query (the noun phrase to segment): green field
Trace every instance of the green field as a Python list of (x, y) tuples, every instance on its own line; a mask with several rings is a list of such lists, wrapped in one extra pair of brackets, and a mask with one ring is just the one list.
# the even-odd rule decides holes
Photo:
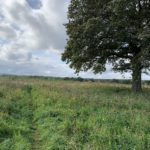
[(135, 95), (130, 90), (129, 85), (94, 82), (80, 82), (74, 81), (52, 80), (21, 78), (5, 78), (1, 77), (0, 82), (0, 150), (150, 150), (150, 91), (149, 87), (145, 87), (143, 93)]

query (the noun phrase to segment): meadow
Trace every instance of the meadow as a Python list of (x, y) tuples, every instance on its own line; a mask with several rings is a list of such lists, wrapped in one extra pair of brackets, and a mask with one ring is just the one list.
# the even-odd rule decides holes
[(131, 92), (130, 85), (124, 84), (93, 82), (81, 82), (77, 81), (36, 79), (32, 78), (18, 78), (0, 77), (0, 150), (150, 150), (150, 87), (145, 85), (143, 93), (135, 94)]

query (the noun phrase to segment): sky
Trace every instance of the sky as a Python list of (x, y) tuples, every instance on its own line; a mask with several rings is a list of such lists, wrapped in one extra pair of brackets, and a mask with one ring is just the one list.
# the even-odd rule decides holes
[[(50, 76), (63, 77), (77, 77), (73, 70), (69, 68), (69, 67), (66, 63), (61, 61), (61, 54), (63, 53), (66, 42), (67, 37), (64, 25), (67, 21), (67, 10), (70, 0), (0, 0), (0, 74), (30, 75)], [(131, 77), (130, 73), (126, 73), (124, 76), (119, 73), (114, 73), (108, 64), (106, 73), (94, 75), (91, 71), (85, 72), (81, 72), (78, 76), (85, 78), (113, 79), (130, 79)], [(143, 75), (143, 79), (149, 79), (149, 76)]]

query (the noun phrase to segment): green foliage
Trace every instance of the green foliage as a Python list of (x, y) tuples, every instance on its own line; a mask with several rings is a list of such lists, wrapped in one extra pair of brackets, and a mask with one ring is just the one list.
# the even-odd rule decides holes
[(87, 0), (71, 0), (71, 2), (68, 11), (68, 22), (66, 26), (68, 37), (67, 45), (66, 46), (65, 51), (62, 56), (62, 60), (66, 61), (70, 66), (71, 68), (75, 69), (77, 73), (80, 71), (92, 70), (96, 73), (100, 73), (106, 70), (106, 63), (112, 64), (113, 70), (118, 71), (124, 72), (131, 71), (133, 72), (133, 90), (137, 91), (141, 89), (141, 73), (142, 71), (146, 72), (150, 66), (150, 43), (149, 45), (150, 37), (150, 1), (140, 0), (93, 0), (95, 1)]
[(131, 92), (128, 85), (124, 84), (111, 83), (89, 82), (54, 80), (41, 80), (25, 78), (20, 79), (20, 78), (13, 79), (1, 78), (0, 81), (1, 85), (0, 90), (1, 95), (0, 100), (0, 150), (31, 150), (35, 149), (46, 150), (116, 150), (120, 149), (125, 150), (139, 149), (140, 150), (150, 149), (150, 103), (149, 86), (145, 87), (144, 92), (141, 94), (136, 95)]

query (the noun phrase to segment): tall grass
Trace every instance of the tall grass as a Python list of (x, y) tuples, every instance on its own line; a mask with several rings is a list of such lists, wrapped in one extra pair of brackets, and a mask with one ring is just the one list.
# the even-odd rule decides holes
[(150, 149), (150, 90), (148, 87), (144, 89), (144, 92), (136, 95), (130, 91), (128, 85), (119, 84), (82, 82), (55, 80), (50, 80), (18, 78), (18, 79), (1, 78), (0, 81), (1, 86), (0, 89), (0, 150), (31, 150), (35, 149), (44, 150), (121, 150), (146, 150)]

